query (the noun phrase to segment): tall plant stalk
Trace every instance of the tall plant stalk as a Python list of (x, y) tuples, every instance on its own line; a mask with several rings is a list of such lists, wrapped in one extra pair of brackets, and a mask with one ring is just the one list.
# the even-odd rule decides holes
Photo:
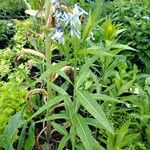
[[(46, 70), (48, 70), (50, 68), (51, 64), (52, 53), (51, 48), (51, 41), (48, 35), (47, 29), (48, 30), (51, 26), (52, 14), (53, 16), (51, 8), (51, 2), (48, 0), (46, 0), (45, 4), (46, 8), (46, 10), (45, 14), (46, 12), (45, 23), (46, 28), (45, 33), (45, 49), (46, 65)], [(47, 83), (46, 82), (47, 86), (47, 93), (48, 93), (47, 97), (47, 101), (50, 101), (53, 96), (52, 90), (50, 86), (51, 78), (51, 74), (50, 77), (48, 77), (46, 81)], [(50, 150), (51, 148), (49, 143), (51, 135), (51, 122), (49, 121), (47, 121), (47, 141), (48, 147), (46, 147)], [(47, 117), (51, 115), (50, 110), (51, 109), (50, 107), (47, 111), (46, 117), (47, 115)]]

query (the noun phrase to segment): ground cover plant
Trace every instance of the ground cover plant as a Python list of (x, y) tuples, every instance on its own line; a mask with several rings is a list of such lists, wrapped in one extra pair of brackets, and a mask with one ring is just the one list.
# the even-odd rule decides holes
[[(146, 69), (140, 68), (137, 63), (131, 57), (138, 54), (139, 50), (128, 41), (128, 36), (122, 40), (127, 32), (126, 25), (120, 24), (119, 18), (117, 22), (114, 17), (109, 16), (105, 16), (105, 12), (113, 10), (114, 5), (120, 6), (116, 2), (112, 4), (107, 2), (99, 1), (78, 1), (74, 0), (66, 1), (54, 1), (46, 0), (32, 1), (24, 0), (27, 8), (26, 13), (30, 17), (25, 20), (13, 20), (14, 32), (8, 46), (0, 50), (0, 80), (1, 78), (0, 87), (0, 122), (2, 126), (0, 128), (0, 148), (8, 150), (22, 150), (20, 149), (30, 150), (34, 149), (57, 150), (146, 150), (150, 149), (150, 129), (149, 125), (150, 101), (150, 78), (147, 70), (148, 66), (145, 65)], [(137, 40), (135, 45), (140, 45)], [(145, 7), (141, 5), (137, 9)], [(121, 8), (127, 8), (120, 5)], [(106, 7), (106, 10), (101, 9)]]

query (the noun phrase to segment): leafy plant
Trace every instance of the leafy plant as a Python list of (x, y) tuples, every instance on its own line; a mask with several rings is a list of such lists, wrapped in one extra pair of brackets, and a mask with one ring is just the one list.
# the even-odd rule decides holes
[(4, 19), (8, 18), (7, 19), (15, 16), (15, 17), (22, 14), (23, 16), (24, 12), (25, 8), (26, 10), (26, 6), (23, 0), (1, 0), (0, 10), (1, 14), (0, 12), (0, 18)]
[[(137, 52), (135, 49), (120, 43), (121, 36), (127, 30), (119, 28), (122, 26), (115, 23), (108, 17), (105, 19), (99, 19), (101, 12), (99, 11), (103, 5), (103, 1), (98, 1), (89, 4), (92, 10), (88, 13), (80, 7), (77, 4), (73, 5), (76, 1), (69, 1), (73, 6), (69, 7), (69, 3), (65, 2), (57, 2), (46, 0), (45, 3), (37, 7), (37, 0), (34, 4), (38, 10), (30, 10), (26, 11), (32, 17), (24, 22), (15, 20), (16, 26), (20, 28), (14, 38), (17, 42), (14, 48), (17, 52), (17, 60), (24, 59), (24, 65), (17, 65), (13, 70), (14, 72), (9, 75), (9, 83), (15, 81), (27, 92), (25, 100), (26, 102), (10, 120), (7, 125), (4, 132), (3, 145), (4, 149), (32, 149), (37, 148), (48, 149), (97, 150), (104, 150), (139, 149), (144, 150), (149, 148), (149, 125), (149, 120), (147, 116), (149, 113), (149, 79), (146, 74), (139, 76), (140, 72), (135, 64), (133, 65), (128, 61), (128, 57), (125, 53), (130, 51)], [(143, 138), (143, 131), (146, 136), (144, 143)], [(82, 0), (79, 4), (86, 6)], [(27, 110), (30, 111), (30, 115), (26, 115)]]
[(125, 31), (121, 36), (120, 41), (122, 41), (124, 43), (130, 43), (130, 47), (131, 46), (137, 50), (138, 50), (138, 53), (133, 53), (129, 54), (131, 58), (131, 54), (132, 56), (132, 61), (138, 65), (140, 69), (143, 65), (146, 67), (143, 67), (143, 71), (147, 71), (149, 74), (149, 50), (150, 46), (148, 40), (149, 42), (149, 35), (150, 37), (149, 30), (150, 25), (149, 23), (149, 19), (150, 13), (149, 9), (145, 8), (143, 5), (143, 3), (130, 3), (130, 6), (128, 3), (125, 2), (120, 5), (120, 3), (112, 3), (108, 6), (107, 10), (107, 14), (117, 23), (121, 23), (126, 30)]
[(11, 40), (12, 36), (13, 37), (15, 30), (13, 27), (13, 24), (11, 22), (5, 21), (0, 21), (0, 36), (1, 34), (0, 40), (1, 44), (0, 45), (0, 49), (2, 49), (6, 48), (9, 44)]

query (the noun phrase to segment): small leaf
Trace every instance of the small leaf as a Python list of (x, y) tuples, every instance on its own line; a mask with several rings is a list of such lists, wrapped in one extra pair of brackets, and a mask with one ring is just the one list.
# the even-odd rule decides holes
[(59, 143), (58, 150), (63, 150), (66, 145), (66, 144), (70, 137), (68, 133), (67, 135), (64, 136)]
[[(139, 134), (128, 134), (130, 135), (126, 135), (122, 143), (122, 147), (129, 145), (129, 143), (131, 143), (135, 141), (139, 136)], [(149, 139), (149, 138), (148, 137), (148, 139)]]
[(120, 101), (117, 99), (107, 95), (103, 94), (92, 94), (92, 95), (94, 98), (95, 99), (106, 101), (110, 102), (123, 103), (125, 102)]
[(10, 150), (14, 149), (13, 148), (13, 143), (15, 139), (14, 135), (15, 136), (17, 132), (19, 127), (23, 124), (24, 121), (22, 115), (22, 111), (19, 112), (17, 112), (10, 120), (7, 126), (6, 127), (6, 128), (4, 132), (4, 136), (5, 144), (4, 142), (5, 149)]
[(59, 93), (64, 95), (68, 95), (68, 93), (62, 88), (53, 83), (48, 84), (50, 85), (50, 87)]
[[(72, 62), (72, 60), (68, 61), (69, 62), (65, 61), (62, 61), (56, 64), (57, 65), (52, 65), (47, 69), (49, 70), (47, 70), (36, 80), (34, 84), (41, 81), (41, 80), (45, 80), (46, 78), (50, 77), (51, 74), (55, 72), (59, 72), (61, 69), (62, 68), (67, 65), (67, 64)], [(61, 76), (67, 77), (65, 75), (61, 73), (63, 75)], [(67, 80), (69, 80), (68, 78)]]
[(125, 136), (126, 138), (127, 131), (128, 133), (129, 124), (127, 121), (126, 124), (125, 122), (117, 132), (116, 137), (116, 147), (120, 147), (121, 149), (122, 141), (123, 143)]
[(112, 48), (120, 49), (125, 50), (129, 50), (138, 51), (133, 48), (127, 45), (121, 44), (115, 44), (117, 45), (113, 45)]
[(99, 21), (99, 19), (98, 19), (101, 13), (102, 7), (103, 2), (97, 1), (95, 4), (95, 8), (92, 14), (92, 16), (90, 12), (88, 20), (84, 28), (82, 36), (82, 43), (84, 43), (94, 28), (98, 23)]
[(83, 117), (82, 118), (79, 114), (77, 115), (78, 114), (74, 115), (74, 123), (77, 133), (81, 140), (84, 145), (85, 149), (88, 150), (93, 150), (93, 145), (92, 138), (93, 140), (91, 133), (91, 132), (85, 121)]
[(62, 119), (69, 120), (69, 117), (64, 113), (60, 113), (62, 114), (52, 114), (51, 116), (44, 118), (46, 119), (41, 119), (41, 120), (34, 122), (37, 123), (44, 122), (52, 120)]
[(25, 124), (21, 132), (21, 136), (20, 134), (18, 142), (17, 150), (22, 150), (24, 145), (26, 133), (27, 124)]
[(44, 111), (53, 106), (57, 104), (66, 98), (68, 97), (65, 95), (61, 95), (56, 97), (55, 97), (50, 100), (45, 104), (36, 112), (26, 121), (28, 121), (33, 120), (31, 119), (37, 116), (43, 112)]
[(33, 148), (35, 144), (35, 132), (34, 134), (35, 130), (35, 124), (34, 123), (30, 125), (29, 131), (29, 135), (25, 142), (25, 148), (24, 146), (25, 150), (33, 150)]
[(133, 85), (134, 80), (132, 80), (128, 82), (122, 86), (121, 87), (119, 90), (118, 95), (120, 95), (125, 92), (128, 92), (126, 91), (130, 89), (129, 88)]
[(66, 129), (61, 125), (57, 123), (53, 122), (51, 123), (52, 125), (56, 130), (57, 131), (61, 134), (64, 135), (68, 135), (68, 133)]
[(78, 76), (76, 80), (77, 84), (76, 82), (76, 89), (78, 89), (86, 79), (87, 75), (88, 75), (89, 71), (88, 71), (90, 66), (94, 63), (95, 60), (96, 62), (97, 57), (93, 57), (92, 59), (88, 59), (86, 63), (82, 66)]

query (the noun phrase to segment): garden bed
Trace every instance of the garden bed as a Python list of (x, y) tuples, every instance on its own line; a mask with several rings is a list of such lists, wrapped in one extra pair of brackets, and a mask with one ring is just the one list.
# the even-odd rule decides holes
[[(111, 2), (103, 3), (91, 1), (86, 2), (82, 1), (78, 2), (75, 0), (68, 2), (64, 1), (60, 2), (46, 1), (41, 0), (37, 1), (33, 1), (25, 3), (31, 8), (39, 9), (35, 16), (35, 10), (28, 11), (28, 16), (24, 14), (24, 9), (17, 9), (14, 14), (9, 12), (0, 15), (0, 19), (5, 19), (0, 21), (0, 80), (0, 149), (11, 150), (15, 149), (18, 150), (64, 150), (146, 150), (150, 149), (150, 121), (149, 117), (150, 113), (150, 79), (149, 72), (150, 68), (148, 64), (150, 60), (149, 53), (149, 21), (148, 17), (150, 13), (147, 7), (147, 1), (141, 3), (123, 2)], [(11, 7), (6, 10), (11, 10)]]

